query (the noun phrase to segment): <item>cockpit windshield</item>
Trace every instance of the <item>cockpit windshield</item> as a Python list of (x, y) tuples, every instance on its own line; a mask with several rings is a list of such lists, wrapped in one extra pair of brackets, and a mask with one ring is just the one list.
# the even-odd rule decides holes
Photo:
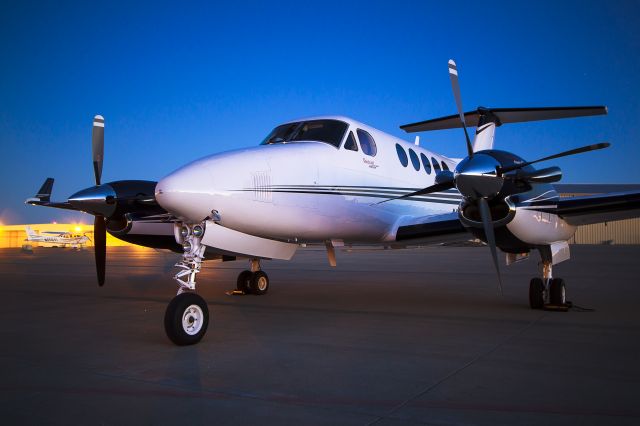
[(348, 124), (337, 120), (324, 119), (322, 120), (314, 120), (284, 124), (275, 128), (263, 141), (261, 145), (284, 143), (291, 143), (299, 141), (318, 141), (328, 143), (338, 148), (348, 127)]

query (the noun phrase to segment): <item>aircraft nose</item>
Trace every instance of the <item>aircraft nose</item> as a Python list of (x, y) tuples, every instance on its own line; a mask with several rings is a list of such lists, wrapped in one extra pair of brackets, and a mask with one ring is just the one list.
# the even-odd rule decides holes
[(155, 190), (155, 197), (160, 206), (175, 216), (183, 220), (194, 223), (202, 221), (211, 214), (212, 180), (205, 164), (193, 164), (184, 167), (161, 179), (157, 184)]

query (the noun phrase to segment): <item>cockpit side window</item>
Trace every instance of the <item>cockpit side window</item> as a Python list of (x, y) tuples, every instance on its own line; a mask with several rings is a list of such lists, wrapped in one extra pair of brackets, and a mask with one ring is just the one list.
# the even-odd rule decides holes
[(277, 127), (262, 141), (261, 145), (271, 144), (278, 143), (283, 143), (289, 140), (294, 133), (297, 128), (301, 123), (288, 123)]
[(350, 131), (346, 140), (344, 144), (344, 148), (348, 150), (354, 151), (358, 151), (358, 148), (353, 132)]
[(361, 129), (357, 129), (357, 133), (363, 153), (370, 156), (375, 156), (377, 152), (377, 148), (374, 140), (372, 136), (367, 132)]
[(328, 143), (338, 148), (348, 127), (348, 124), (337, 120), (325, 119), (327, 120), (312, 120), (294, 123), (290, 123), (276, 127), (262, 143), (262, 145), (304, 141), (316, 141)]

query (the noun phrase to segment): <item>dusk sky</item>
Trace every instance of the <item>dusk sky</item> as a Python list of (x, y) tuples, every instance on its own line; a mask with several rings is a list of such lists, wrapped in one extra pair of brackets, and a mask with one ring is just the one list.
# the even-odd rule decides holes
[[(91, 157), (91, 123), (95, 113), (106, 117), (103, 182), (124, 179), (157, 180), (190, 160), (221, 151), (255, 145), (278, 123), (300, 117), (325, 114), (347, 115), (393, 135), (414, 140), (398, 128), (403, 124), (456, 113), (446, 66), (451, 57), (457, 61), (465, 111), (479, 106), (508, 107), (607, 105), (609, 116), (509, 125), (497, 129), (495, 146), (531, 159), (604, 140), (613, 143), (610, 149), (544, 163), (562, 167), (565, 183), (640, 183), (639, 79), (640, 61), (640, 1), (432, 2), (425, 1), (343, 2), (148, 2), (4, 2), (0, 9), (0, 148), (0, 221), (5, 224), (93, 220), (84, 214), (23, 205), (49, 176), (56, 178), (52, 199), (63, 201), (75, 191), (93, 185)], [(421, 145), (451, 157), (465, 156), (464, 134), (459, 129), (421, 134)]]

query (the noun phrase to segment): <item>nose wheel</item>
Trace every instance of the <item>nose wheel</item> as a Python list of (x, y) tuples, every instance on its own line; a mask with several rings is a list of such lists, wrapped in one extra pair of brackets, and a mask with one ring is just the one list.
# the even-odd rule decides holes
[(189, 292), (185, 292), (176, 296), (169, 304), (165, 313), (164, 324), (166, 333), (170, 340), (177, 345), (181, 346), (194, 344), (199, 342), (206, 332), (209, 320), (209, 314), (207, 305), (203, 298), (195, 293)]

